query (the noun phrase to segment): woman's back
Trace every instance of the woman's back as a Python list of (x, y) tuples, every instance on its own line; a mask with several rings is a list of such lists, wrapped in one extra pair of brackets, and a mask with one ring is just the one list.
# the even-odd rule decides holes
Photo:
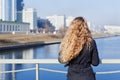
[(92, 65), (97, 66), (99, 64), (99, 60), (98, 53), (96, 45), (95, 40), (92, 40), (91, 44), (90, 49), (89, 49), (86, 44), (78, 56), (70, 61), (68, 65), (70, 66), (71, 65), (79, 65), (81, 66), (77, 66), (79, 67), (83, 68), (82, 67), (84, 68), (89, 67), (92, 63)]
[(95, 41), (93, 39), (92, 41), (90, 50), (86, 45), (85, 45), (83, 49), (79, 55), (75, 58), (70, 61), (68, 65), (70, 67), (68, 69), (67, 80), (95, 80), (96, 78), (95, 79), (95, 74), (91, 66), (91, 64), (95, 66), (97, 66), (99, 64), (99, 60), (98, 53)]

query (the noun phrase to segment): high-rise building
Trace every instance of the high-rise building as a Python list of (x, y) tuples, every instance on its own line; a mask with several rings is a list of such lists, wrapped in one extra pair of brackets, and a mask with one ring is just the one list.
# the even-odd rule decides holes
[(36, 28), (37, 28), (37, 14), (36, 10), (32, 8), (27, 8), (29, 9), (23, 9), (23, 14), (22, 21), (25, 22), (30, 23), (30, 29), (32, 30)]
[(17, 0), (16, 4), (17, 2), (17, 11), (22, 11), (24, 6), (23, 0)]
[(22, 22), (22, 13), (24, 5), (23, 0), (17, 0), (16, 4), (17, 2), (17, 22)]
[(55, 15), (54, 16), (50, 16), (46, 17), (51, 23), (55, 28), (55, 30), (57, 30), (61, 28), (64, 28), (65, 26), (65, 16), (61, 16)]
[(68, 16), (66, 19), (66, 26), (69, 27), (70, 25), (70, 24), (75, 17), (72, 16)]
[(0, 20), (5, 21), (16, 21), (16, 0), (0, 0)]

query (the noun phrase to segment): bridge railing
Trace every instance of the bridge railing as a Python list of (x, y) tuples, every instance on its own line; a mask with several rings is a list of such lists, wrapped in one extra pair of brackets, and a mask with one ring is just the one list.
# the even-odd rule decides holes
[[(13, 74), (12, 75), (13, 80), (15, 80), (15, 74), (14, 73), (16, 72), (24, 71), (29, 70), (36, 70), (36, 80), (39, 80), (39, 64), (59, 64), (58, 60), (56, 59), (0, 59), (0, 64), (12, 64), (12, 71), (10, 71), (0, 72), (0, 74), (7, 73), (13, 73)], [(36, 67), (34, 68), (22, 70), (15, 70), (15, 64), (36, 64)], [(120, 59), (101, 59), (101, 64), (120, 64)], [(65, 73), (67, 72), (58, 71), (57, 72)], [(47, 70), (49, 69), (45, 69), (43, 70)], [(53, 70), (48, 70), (51, 71)]]

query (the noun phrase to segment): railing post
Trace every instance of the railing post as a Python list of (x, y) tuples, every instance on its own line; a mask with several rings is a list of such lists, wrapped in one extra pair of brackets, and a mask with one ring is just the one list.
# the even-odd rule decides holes
[[(12, 75), (12, 80), (15, 80), (15, 64), (13, 62), (12, 67), (12, 72), (13, 70)], [(15, 59), (15, 53), (13, 52), (12, 54), (12, 58)]]
[(13, 62), (12, 67), (12, 72), (13, 70), (12, 75), (12, 80), (15, 80), (15, 64)]
[(39, 64), (37, 62), (36, 67), (36, 80), (39, 80)]

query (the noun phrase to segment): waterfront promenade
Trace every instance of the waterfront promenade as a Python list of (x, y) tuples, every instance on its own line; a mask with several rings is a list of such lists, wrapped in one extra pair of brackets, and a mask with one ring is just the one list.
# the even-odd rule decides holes
[[(0, 50), (4, 49), (8, 49), (9, 47), (9, 49), (13, 48), (24, 47), (33, 46), (47, 44), (60, 43), (63, 37), (63, 35), (59, 34), (0, 34)], [(94, 34), (93, 37), (95, 38), (108, 37), (112, 35), (107, 34)]]
[(61, 41), (62, 39), (61, 35), (57, 34), (58, 35), (44, 34), (13, 34), (15, 35), (11, 34), (0, 34), (0, 49), (6, 49), (8, 46), (8, 48), (21, 47), (33, 46), (33, 45), (48, 44), (57, 43)]

